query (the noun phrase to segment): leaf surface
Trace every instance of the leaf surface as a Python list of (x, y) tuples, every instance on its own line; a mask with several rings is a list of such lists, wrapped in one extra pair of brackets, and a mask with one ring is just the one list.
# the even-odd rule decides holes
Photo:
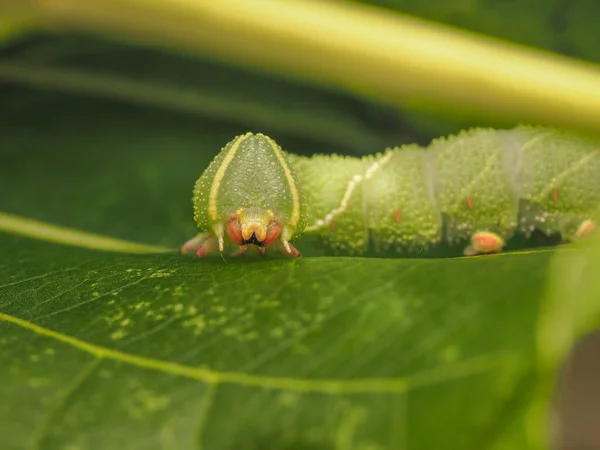
[[(34, 442), (41, 448), (81, 447), (86, 448), (191, 448), (200, 441), (210, 448), (335, 448), (345, 442), (351, 448), (442, 448), (449, 438), (460, 448), (479, 448), (503, 436), (508, 421), (530, 400), (527, 392), (535, 383), (535, 330), (550, 252), (507, 255), (487, 259), (421, 260), (358, 258), (305, 258), (295, 261), (198, 261), (178, 256), (114, 255), (1, 235), (2, 248), (0, 302), (0, 359), (8, 364), (0, 376), (3, 405), (0, 409), (3, 449)], [(434, 422), (441, 433), (429, 432)]]
[[(3, 86), (0, 120), (0, 212), (40, 221), (42, 228), (26, 237), (2, 232), (0, 240), (0, 448), (79, 449), (152, 448), (187, 449), (440, 449), (527, 448), (541, 448), (548, 434), (545, 417), (557, 366), (572, 344), (572, 336), (597, 327), (598, 300), (589, 289), (593, 266), (574, 286), (546, 288), (556, 275), (554, 254), (567, 255), (573, 250), (545, 250), (466, 259), (341, 258), (305, 257), (294, 261), (283, 258), (208, 259), (200, 261), (173, 253), (131, 255), (56, 244), (41, 239), (48, 224), (174, 249), (195, 232), (190, 201), (192, 185), (217, 150), (234, 135), (246, 130), (247, 122), (200, 119), (123, 103)], [(540, 338), (553, 322), (570, 327), (552, 354), (540, 353)], [(286, 149), (307, 154), (325, 150), (328, 144), (308, 143), (282, 131)], [(571, 292), (582, 292), (583, 303), (560, 301)], [(362, 114), (354, 110), (347, 116), (353, 121)], [(309, 256), (319, 248), (301, 248)], [(238, 73), (240, 86), (247, 80)]]

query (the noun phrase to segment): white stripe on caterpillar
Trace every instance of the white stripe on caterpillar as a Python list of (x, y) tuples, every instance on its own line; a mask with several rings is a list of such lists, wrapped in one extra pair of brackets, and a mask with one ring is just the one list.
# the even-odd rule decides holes
[(330, 225), (336, 216), (346, 211), (349, 202), (354, 191), (358, 185), (364, 181), (368, 180), (382, 167), (389, 162), (393, 155), (393, 152), (389, 151), (378, 160), (374, 161), (367, 169), (364, 174), (355, 174), (348, 183), (346, 190), (343, 196), (339, 207), (335, 208), (322, 219), (316, 220), (314, 224), (306, 227), (305, 232), (315, 231), (326, 226)]
[(458, 202), (462, 202), (462, 198), (465, 198), (469, 209), (473, 209), (473, 201), (469, 194), (477, 184), (491, 172), (497, 160), (500, 153), (501, 149), (499, 149), (491, 155), (488, 159), (485, 166), (481, 172), (464, 187), (461, 191)]

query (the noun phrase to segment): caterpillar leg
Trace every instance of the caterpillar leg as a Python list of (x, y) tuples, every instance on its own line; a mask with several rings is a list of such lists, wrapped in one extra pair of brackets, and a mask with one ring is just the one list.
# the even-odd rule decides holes
[(180, 252), (186, 254), (196, 250), (196, 257), (200, 258), (205, 256), (210, 253), (216, 251), (218, 248), (218, 241), (217, 237), (208, 233), (200, 233), (193, 238), (192, 238), (182, 245)]
[(285, 256), (285, 254), (289, 254), (296, 258), (300, 256), (300, 252), (291, 244), (286, 240), (282, 240), (282, 252)]
[[(250, 246), (248, 245), (240, 245), (237, 250), (232, 253), (231, 256), (234, 257), (240, 256), (246, 253)], [(258, 247), (257, 245), (256, 249), (257, 248), (261, 256), (265, 256), (266, 254), (266, 247)]]
[(289, 241), (292, 236), (293, 232), (288, 226), (284, 226), (281, 231), (280, 237), (281, 243), (286, 253), (291, 255), (296, 258), (300, 256), (300, 252), (291, 244), (290, 245)]
[(484, 231), (477, 231), (471, 238), (471, 244), (465, 248), (464, 253), (465, 256), (474, 256), (480, 254), (488, 254), (500, 252), (505, 244), (504, 240), (498, 235), (492, 232)]
[(249, 246), (244, 245), (240, 245), (237, 250), (236, 250), (230, 255), (233, 257), (240, 256), (244, 254), (247, 251), (248, 247)]
[(576, 238), (580, 239), (591, 234), (596, 230), (597, 226), (596, 222), (592, 220), (584, 220), (579, 226), (575, 234)]
[(200, 233), (195, 236), (184, 243), (180, 248), (180, 253), (185, 254), (198, 250), (211, 234), (207, 233)]
[(198, 249), (196, 253), (196, 258), (201, 258), (212, 252), (216, 251), (219, 247), (219, 240), (214, 236), (209, 236)]

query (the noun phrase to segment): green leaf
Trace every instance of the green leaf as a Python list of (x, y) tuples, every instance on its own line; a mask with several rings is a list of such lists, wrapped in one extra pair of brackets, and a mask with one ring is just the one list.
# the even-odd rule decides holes
[(527, 393), (542, 380), (536, 378), (536, 325), (551, 252), (505, 255), (487, 259), (421, 260), (344, 258), (303, 258), (297, 261), (199, 261), (178, 256), (118, 256), (0, 235), (2, 254), (0, 261), (0, 357), (5, 368), (0, 376), (0, 440), (3, 448), (19, 448), (25, 444), (43, 448), (85, 447), (90, 448), (192, 448), (200, 442), (208, 449), (250, 448), (441, 448), (450, 441), (456, 449), (482, 448), (498, 441), (522, 448), (525, 423), (521, 413), (533, 399)]
[[(589, 288), (596, 258), (583, 277), (564, 287), (547, 284), (562, 278), (560, 260), (577, 250), (542, 250), (480, 258), (441, 259), (329, 258), (305, 257), (294, 261), (279, 257), (199, 260), (157, 250), (174, 249), (195, 232), (191, 208), (192, 184), (219, 148), (248, 125), (242, 116), (234, 121), (212, 120), (118, 102), (1, 86), (0, 133), (0, 416), (0, 448), (78, 449), (153, 448), (184, 449), (423, 449), (544, 448), (551, 435), (546, 418), (557, 370), (576, 337), (597, 327), (598, 299)], [(289, 123), (279, 139), (287, 150), (305, 154), (327, 150), (328, 142), (307, 143)], [(372, 129), (356, 104), (352, 110), (330, 110)], [(229, 73), (242, 86), (249, 80), (239, 73)], [(283, 99), (296, 88), (291, 84), (279, 91)], [(560, 300), (581, 292), (581, 303)], [(565, 334), (543, 338), (563, 325)], [(319, 249), (300, 248), (306, 255), (317, 254)], [(314, 94), (327, 103), (332, 97)]]
[[(0, 375), (0, 443), (2, 448), (131, 448), (144, 447), (233, 449), (296, 448), (440, 448), (450, 439), (457, 449), (474, 449), (492, 445), (534, 448), (547, 432), (539, 420), (534, 438), (525, 434), (527, 411), (534, 402), (548, 403), (548, 396), (533, 396), (533, 387), (552, 379), (553, 374), (538, 374), (536, 332), (552, 251), (507, 255), (482, 259), (428, 260), (329, 258), (219, 260), (200, 261), (176, 255), (123, 255), (80, 249), (2, 233), (0, 243), (0, 360), (5, 368)], [(210, 154), (196, 155), (196, 142), (209, 146), (210, 133), (192, 134), (195, 124), (165, 121), (162, 114), (133, 115), (118, 109), (85, 108), (84, 103), (71, 100), (59, 116), (30, 132), (26, 122), (37, 117), (29, 108), (24, 116), (15, 105), (3, 121), (2, 191), (12, 193), (0, 199), (3, 210), (110, 235), (175, 246), (193, 232), (188, 190)], [(45, 237), (43, 224), (28, 235)], [(38, 110), (45, 111), (50, 103), (37, 100)], [(96, 116), (95, 127), (84, 127)]]

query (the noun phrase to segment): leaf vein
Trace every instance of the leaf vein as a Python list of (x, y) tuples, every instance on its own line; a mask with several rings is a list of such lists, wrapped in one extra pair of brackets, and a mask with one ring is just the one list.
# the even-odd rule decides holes
[(173, 249), (151, 245), (138, 243), (73, 229), (6, 213), (0, 212), (0, 231), (11, 233), (41, 240), (72, 246), (104, 251), (124, 253), (137, 253), (141, 254), (156, 253), (174, 253)]
[(201, 402), (200, 406), (197, 435), (198, 439), (198, 443), (197, 450), (203, 450), (204, 446), (203, 443), (203, 439), (204, 429), (207, 421), (209, 409), (212, 407), (215, 394), (218, 387), (218, 383), (209, 383), (207, 387)]
[(16, 325), (35, 333), (61, 342), (93, 355), (101, 359), (108, 359), (147, 369), (187, 378), (210, 384), (231, 384), (248, 387), (258, 387), (266, 389), (302, 392), (318, 392), (328, 394), (348, 394), (377, 393), (382, 394), (401, 393), (454, 379), (487, 372), (507, 363), (510, 355), (485, 355), (467, 360), (453, 366), (446, 365), (406, 377), (346, 379), (309, 379), (271, 376), (238, 372), (220, 372), (199, 367), (194, 367), (144, 356), (131, 354), (90, 343), (68, 335), (43, 327), (23, 319), (0, 312), (0, 321)]
[(51, 410), (42, 423), (34, 433), (30, 448), (32, 450), (37, 450), (40, 446), (41, 442), (48, 431), (52, 421), (56, 417), (59, 412), (65, 408), (69, 401), (78, 390), (97, 368), (102, 360), (101, 358), (97, 358), (87, 365), (78, 373), (73, 382), (61, 395), (58, 402), (55, 407)]

